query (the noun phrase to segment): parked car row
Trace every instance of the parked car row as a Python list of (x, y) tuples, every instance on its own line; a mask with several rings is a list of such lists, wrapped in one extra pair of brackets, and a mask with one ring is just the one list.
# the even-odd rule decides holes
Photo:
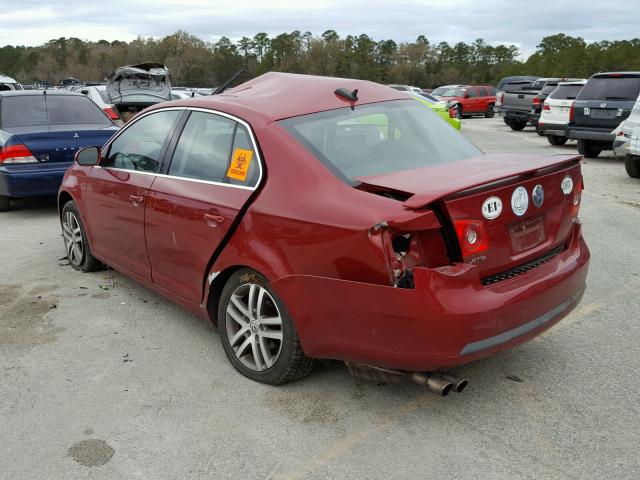
[(563, 145), (569, 140), (576, 140), (579, 153), (588, 158), (595, 158), (604, 150), (613, 150), (617, 154), (624, 154), (627, 173), (634, 178), (640, 177), (639, 165), (640, 153), (637, 148), (640, 131), (637, 127), (637, 113), (629, 120), (629, 126), (624, 125), (632, 113), (640, 108), (640, 72), (607, 72), (594, 74), (589, 80), (579, 79), (539, 78), (533, 81), (518, 79), (505, 83), (498, 97), (499, 110), (505, 123), (514, 131), (523, 130), (528, 124), (535, 127), (538, 134), (546, 136), (552, 145)]
[(436, 89), (430, 94), (436, 97), (453, 104), (456, 110), (456, 114), (458, 118), (463, 118), (472, 115), (481, 114), (488, 118), (493, 117), (495, 112), (496, 96), (496, 92), (493, 87), (484, 85), (473, 86), (469, 85), (448, 85)]

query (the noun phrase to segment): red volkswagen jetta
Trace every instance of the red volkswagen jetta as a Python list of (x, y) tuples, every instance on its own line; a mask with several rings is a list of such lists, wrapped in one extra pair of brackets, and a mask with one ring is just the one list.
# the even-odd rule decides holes
[(343, 359), (355, 370), (410, 376), (442, 394), (451, 388), (451, 378), (438, 373), (525, 342), (555, 324), (578, 303), (585, 287), (589, 257), (578, 218), (582, 181), (579, 156), (485, 154), (421, 104), (388, 87), (360, 80), (269, 73), (219, 95), (158, 104), (141, 113), (101, 148), (91, 147), (79, 152), (60, 189), (59, 204), (64, 240), (70, 263), (82, 272), (109, 265), (206, 319), (216, 322), (229, 360), (245, 377), (278, 385), (309, 374), (315, 359)]

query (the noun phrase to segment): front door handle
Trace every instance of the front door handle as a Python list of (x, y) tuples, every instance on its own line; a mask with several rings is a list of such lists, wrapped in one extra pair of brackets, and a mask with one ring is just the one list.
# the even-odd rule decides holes
[(144, 198), (143, 196), (133, 195), (129, 195), (129, 198), (133, 206), (137, 207), (143, 202)]
[(210, 227), (217, 227), (218, 225), (223, 223), (225, 219), (223, 216), (210, 213), (204, 213), (203, 216), (205, 220)]

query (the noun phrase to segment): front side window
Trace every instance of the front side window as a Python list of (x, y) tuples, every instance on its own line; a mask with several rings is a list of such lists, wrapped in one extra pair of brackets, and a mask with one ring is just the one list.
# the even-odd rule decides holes
[(133, 123), (122, 132), (112, 143), (105, 158), (100, 162), (100, 166), (156, 173), (160, 170), (161, 162), (160, 156), (166, 143), (173, 132), (179, 118), (183, 112), (179, 110), (167, 110), (148, 115)]
[(469, 98), (473, 98), (478, 96), (477, 92), (475, 88), (470, 88), (466, 90), (466, 92)]
[(423, 104), (408, 99), (383, 102), (333, 110), (296, 117), (280, 121), (283, 126), (338, 177), (350, 184), (357, 183), (359, 177), (403, 171), (466, 159), (481, 154), (480, 150)]
[(177, 144), (168, 173), (174, 176), (242, 186), (253, 186), (257, 183), (260, 169), (256, 153), (248, 131), (244, 126), (233, 120), (212, 113), (198, 112), (192, 112)]

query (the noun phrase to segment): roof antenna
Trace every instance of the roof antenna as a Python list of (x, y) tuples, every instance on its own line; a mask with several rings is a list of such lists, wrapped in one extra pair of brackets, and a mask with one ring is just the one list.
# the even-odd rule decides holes
[(353, 89), (355, 90), (351, 91), (345, 88), (338, 88), (333, 92), (337, 95), (344, 98), (344, 99), (352, 101), (357, 101), (358, 99), (357, 95), (358, 91), (358, 89)]
[(221, 93), (228, 88), (229, 85), (240, 76), (244, 73), (244, 69), (241, 69), (222, 85), (219, 87), (214, 91), (213, 91), (211, 95), (216, 95)]

